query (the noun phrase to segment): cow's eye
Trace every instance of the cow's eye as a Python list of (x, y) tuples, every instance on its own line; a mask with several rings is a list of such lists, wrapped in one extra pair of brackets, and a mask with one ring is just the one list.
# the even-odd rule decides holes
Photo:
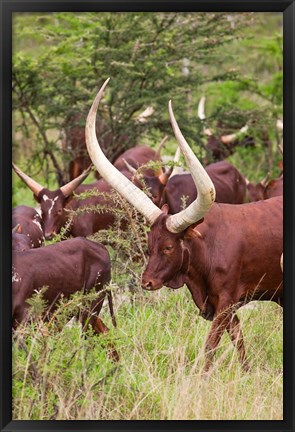
[(61, 215), (62, 213), (62, 209), (59, 209), (57, 213), (59, 214), (57, 215)]
[(168, 253), (172, 251), (173, 249), (173, 245), (170, 245), (166, 246), (163, 250), (164, 253)]

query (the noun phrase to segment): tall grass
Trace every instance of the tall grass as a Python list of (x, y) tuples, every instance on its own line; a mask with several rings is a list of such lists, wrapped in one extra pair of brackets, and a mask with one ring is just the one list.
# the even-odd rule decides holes
[[(204, 358), (204, 343), (211, 324), (199, 316), (186, 288), (175, 291), (165, 289), (152, 293), (140, 293), (136, 295), (123, 293), (113, 286), (118, 325), (118, 329), (113, 329), (107, 308), (102, 309), (101, 317), (111, 329), (107, 336), (97, 337), (90, 329), (84, 334), (77, 322), (70, 326), (49, 325), (39, 320), (22, 325), (17, 329), (13, 345), (13, 385), (14, 419), (174, 419), (181, 420), (188, 419), (221, 420), (228, 419), (277, 420), (283, 418), (282, 391), (282, 312), (277, 305), (266, 302), (253, 302), (254, 308), (241, 308), (239, 312), (251, 369), (248, 373), (242, 371), (235, 351), (227, 335), (223, 335), (212, 369), (205, 377), (202, 373)], [(104, 346), (106, 337), (116, 346), (121, 358), (118, 364), (112, 363)], [(57, 316), (57, 323), (65, 321)], [(58, 313), (63, 316), (62, 308)]]
[[(112, 282), (109, 287), (113, 293), (118, 328), (113, 328), (108, 307), (104, 306), (99, 315), (110, 329), (109, 333), (100, 337), (94, 334), (91, 328), (83, 332), (78, 322), (67, 324), (71, 317), (78, 314), (82, 307), (89, 306), (95, 293), (84, 294), (76, 293), (71, 300), (63, 299), (49, 321), (42, 321), (40, 314), (45, 307), (41, 293), (32, 298), (32, 318), (20, 325), (15, 332), (13, 343), (13, 419), (116, 420), (162, 419), (245, 420), (283, 419), (283, 360), (282, 309), (272, 302), (253, 302), (238, 310), (251, 370), (247, 373), (243, 372), (237, 354), (227, 334), (223, 336), (216, 353), (213, 366), (208, 374), (203, 375), (204, 357), (204, 346), (211, 324), (200, 317), (187, 288), (175, 290), (165, 288), (154, 292), (143, 291), (140, 287), (140, 276), (146, 260), (146, 240), (147, 228), (139, 214), (115, 194), (113, 198), (118, 204), (117, 223), (109, 230), (101, 230), (89, 238), (108, 245), (112, 263)], [(117, 364), (111, 360), (107, 349), (108, 343), (112, 343), (121, 357)], [(129, 220), (128, 229), (121, 230), (122, 214)]]

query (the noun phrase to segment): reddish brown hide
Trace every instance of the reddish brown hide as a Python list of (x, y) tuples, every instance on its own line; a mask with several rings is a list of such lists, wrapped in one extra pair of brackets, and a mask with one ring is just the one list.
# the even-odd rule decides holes
[[(126, 171), (126, 166), (125, 161), (134, 168), (137, 169), (141, 166), (146, 164), (151, 161), (160, 162), (161, 160), (159, 152), (152, 149), (146, 146), (137, 146), (127, 150), (116, 159), (113, 164), (120, 171)], [(150, 168), (146, 168), (142, 170), (142, 174), (146, 176), (155, 176), (155, 170)]]
[[(221, 161), (209, 165), (205, 168), (215, 187), (216, 193), (216, 197), (215, 201), (220, 203), (239, 204), (244, 203), (246, 192), (246, 181), (239, 171), (232, 165), (225, 161)], [(175, 214), (182, 210), (183, 206), (183, 199), (185, 202), (185, 206), (187, 206), (195, 200), (197, 196), (197, 190), (191, 175), (190, 173), (189, 173), (175, 175), (169, 179), (164, 192), (164, 198), (161, 203), (168, 203), (170, 214)]]
[(249, 367), (246, 358), (243, 338), (236, 311), (241, 305), (251, 300), (272, 300), (282, 305), (283, 291), (280, 261), (283, 250), (283, 197), (277, 197), (255, 203), (235, 205), (214, 203), (215, 197), (215, 187), (208, 174), (192, 151), (181, 132), (174, 116), (171, 100), (169, 103), (169, 114), (174, 133), (198, 191), (198, 197), (184, 210), (173, 215), (168, 215), (168, 206), (164, 205), (161, 210), (127, 179), (107, 160), (100, 147), (95, 131), (95, 123), (97, 110), (104, 91), (109, 81), (108, 78), (97, 94), (91, 107), (86, 122), (86, 144), (93, 163), (104, 178), (126, 199), (145, 216), (151, 227), (148, 237), (149, 261), (142, 277), (142, 287), (148, 290), (160, 289), (164, 285), (175, 289), (187, 285), (197, 306), (204, 317), (214, 321), (206, 341), (206, 357), (205, 370), (209, 370), (213, 354), (226, 328), (233, 343), (237, 347), (241, 363), (246, 371)]
[[(66, 224), (69, 219), (69, 211), (76, 210), (87, 207), (100, 207), (99, 212), (93, 210), (74, 217), (72, 222), (66, 234), (74, 236), (88, 236), (102, 229), (106, 229), (110, 227), (114, 224), (115, 219), (113, 211), (107, 211), (111, 207), (117, 207), (113, 200), (101, 194), (112, 194), (112, 187), (102, 178), (91, 184), (81, 185), (82, 181), (86, 178), (89, 172), (89, 168), (77, 178), (59, 189), (53, 191), (43, 187), (35, 182), (18, 168), (14, 165), (16, 172), (32, 191), (41, 208), (41, 223), (46, 240), (52, 239), (54, 235), (59, 233)], [(143, 183), (139, 182), (126, 168), (125, 166), (124, 176), (131, 180), (132, 179), (137, 186), (141, 188), (145, 186), (150, 189), (151, 196), (155, 199), (161, 194), (164, 187), (161, 178), (169, 179), (166, 175), (162, 174), (158, 176), (145, 176)], [(98, 195), (83, 199), (73, 198), (73, 191), (78, 195), (89, 190), (97, 190)]]
[(263, 179), (260, 183), (255, 184), (248, 182), (247, 186), (248, 194), (248, 198), (250, 202), (258, 201), (263, 200), (277, 196), (283, 195), (283, 172), (278, 178), (272, 179), (266, 183)]
[(27, 250), (32, 248), (32, 244), (29, 238), (30, 237), (28, 237), (17, 230), (21, 230), (21, 225), (18, 225), (16, 231), (13, 230), (12, 235), (12, 251), (17, 251), (19, 252)]
[(173, 288), (179, 288), (186, 284), (190, 291), (193, 299), (205, 319), (214, 320), (206, 342), (207, 359), (205, 369), (209, 369), (214, 352), (225, 329), (227, 330), (234, 344), (238, 348), (240, 359), (245, 369), (248, 369), (243, 339), (238, 318), (234, 310), (251, 300), (273, 300), (282, 306), (283, 294), (282, 272), (280, 266), (280, 258), (283, 250), (282, 235), (283, 225), (282, 220), (283, 200), (281, 196), (264, 201), (241, 205), (214, 204), (201, 223), (194, 230), (192, 226), (183, 232), (176, 234), (169, 232), (166, 227), (167, 215), (163, 214), (153, 225), (148, 236), (148, 244), (150, 259), (142, 277), (143, 288), (150, 290), (160, 289), (163, 285)]
[(22, 240), (20, 236), (26, 236), (30, 242), (30, 248), (38, 248), (44, 245), (43, 222), (41, 217), (37, 211), (33, 208), (28, 206), (18, 206), (12, 209), (12, 227), (19, 225), (17, 231), (13, 237), (14, 239), (14, 243), (13, 250), (17, 249), (17, 244), (21, 244), (25, 245), (26, 241)]
[(246, 136), (241, 139), (236, 139), (230, 142), (223, 142), (223, 137), (221, 136), (219, 140), (215, 135), (207, 136), (207, 147), (211, 155), (214, 162), (222, 161), (223, 160), (234, 153), (236, 146), (249, 147), (247, 146), (254, 147), (254, 141), (251, 136)]
[[(111, 266), (109, 254), (103, 245), (79, 237), (38, 249), (13, 253), (12, 282), (12, 314), (13, 326), (15, 327), (25, 318), (28, 305), (26, 301), (33, 295), (34, 291), (46, 286), (48, 287), (44, 294), (48, 306), (47, 311), (51, 313), (55, 310), (56, 304), (62, 295), (66, 298), (78, 291), (87, 292), (94, 286), (97, 292), (97, 298), (93, 301), (89, 310), (82, 312), (82, 323), (91, 325), (96, 333), (106, 332), (107, 328), (98, 317), (102, 307), (106, 294), (104, 290), (104, 285), (109, 282), (111, 273)], [(110, 307), (113, 323), (115, 325), (112, 303), (110, 303)], [(110, 296), (108, 302), (112, 302)], [(117, 352), (113, 355), (118, 357)]]

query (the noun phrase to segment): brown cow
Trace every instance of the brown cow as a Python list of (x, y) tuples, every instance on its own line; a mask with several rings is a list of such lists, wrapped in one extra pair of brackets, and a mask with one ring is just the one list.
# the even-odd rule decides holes
[[(16, 232), (18, 235), (22, 235), (26, 236), (30, 241), (30, 248), (38, 248), (44, 245), (43, 225), (43, 221), (41, 217), (37, 211), (33, 208), (28, 206), (21, 205), (13, 208), (12, 213), (12, 226), (15, 227), (18, 225), (18, 228)], [(15, 236), (14, 239), (18, 238), (20, 237)]]
[(236, 311), (240, 306), (251, 300), (270, 300), (282, 304), (283, 292), (282, 275), (280, 260), (283, 248), (283, 227), (282, 220), (283, 198), (277, 197), (256, 203), (236, 205), (214, 203), (215, 195), (214, 184), (186, 142), (175, 120), (170, 102), (169, 111), (173, 129), (198, 190), (198, 197), (189, 207), (175, 215), (169, 215), (167, 205), (161, 210), (140, 190), (114, 168), (104, 155), (98, 143), (95, 131), (96, 112), (105, 87), (109, 80), (107, 80), (98, 93), (89, 112), (86, 123), (86, 142), (90, 158), (102, 176), (145, 217), (152, 226), (148, 235), (149, 261), (142, 277), (143, 289), (156, 290), (165, 285), (175, 289), (187, 285), (197, 306), (204, 317), (214, 321), (206, 341), (206, 355), (205, 372), (209, 369), (212, 362), (212, 356), (225, 330), (227, 330), (239, 353), (240, 360), (245, 370), (249, 368), (246, 358), (242, 333)]
[(209, 151), (214, 162), (220, 161), (233, 154), (236, 146), (241, 145), (254, 147), (254, 142), (253, 138), (247, 135), (248, 127), (247, 125), (243, 126), (237, 133), (233, 133), (228, 135), (221, 135), (220, 138), (214, 135), (211, 129), (205, 126), (206, 121), (205, 110), (205, 97), (203, 96), (200, 100), (198, 107), (198, 116), (204, 126), (202, 131), (207, 138), (207, 147)]
[[(128, 167), (134, 168), (136, 170), (149, 162), (161, 162), (161, 150), (168, 138), (166, 135), (161, 142), (156, 150), (146, 146), (139, 146), (133, 147), (127, 150), (123, 153), (114, 161), (113, 165), (120, 171), (126, 171), (126, 162)], [(156, 170), (149, 168), (145, 168), (140, 172), (144, 175), (149, 177), (161, 174), (163, 170)]]
[(35, 198), (40, 205), (41, 209), (41, 223), (45, 238), (46, 239), (51, 239), (55, 233), (59, 233), (61, 228), (65, 225), (67, 218), (65, 207), (69, 204), (73, 197), (72, 195), (77, 189), (88, 175), (90, 172), (91, 166), (78, 177), (60, 188), (54, 191), (45, 188), (27, 175), (14, 164), (12, 164), (14, 171), (31, 190), (33, 193)]
[(246, 181), (248, 196), (249, 201), (252, 202), (266, 199), (274, 197), (283, 195), (283, 173), (281, 173), (279, 177), (274, 179), (268, 180), (269, 176), (268, 174), (263, 180), (256, 184), (252, 183), (247, 180)]
[(27, 235), (23, 234), (22, 233), (22, 228), (20, 224), (17, 224), (12, 230), (12, 251), (23, 251), (33, 248), (32, 243), (30, 239)]
[[(111, 263), (107, 249), (102, 245), (80, 237), (40, 248), (13, 253), (12, 280), (12, 311), (13, 327), (16, 328), (18, 324), (24, 320), (28, 307), (27, 300), (33, 295), (35, 291), (45, 286), (48, 287), (44, 294), (44, 298), (47, 302), (47, 311), (53, 312), (56, 308), (56, 304), (62, 295), (66, 298), (79, 291), (87, 292), (94, 286), (99, 296), (91, 303), (90, 310), (81, 312), (83, 325), (90, 323), (96, 333), (104, 333), (109, 330), (98, 316), (103, 304), (106, 294), (103, 286), (110, 281), (111, 269)], [(108, 292), (109, 305), (114, 326), (116, 326), (112, 303), (111, 293)], [(118, 354), (112, 349), (113, 358), (118, 359)]]
[[(109, 196), (113, 190), (104, 179), (100, 179), (93, 183), (85, 185), (81, 184), (90, 171), (90, 167), (78, 177), (60, 188), (54, 191), (48, 189), (39, 184), (24, 173), (14, 163), (13, 168), (18, 175), (32, 191), (41, 207), (42, 222), (44, 233), (46, 239), (52, 239), (53, 235), (59, 233), (62, 227), (66, 225), (69, 218), (68, 210), (77, 210), (83, 207), (93, 208), (93, 211), (88, 211), (74, 217), (70, 227), (66, 233), (75, 237), (80, 236), (88, 236), (102, 229), (106, 229), (112, 226), (115, 221), (114, 211), (107, 211), (107, 209), (117, 207)], [(144, 174), (143, 183), (135, 177), (127, 170), (126, 165), (127, 161), (123, 158), (117, 160), (117, 166), (123, 166), (122, 173), (128, 178), (133, 180), (137, 186), (141, 188), (145, 187), (149, 189), (152, 199), (156, 200), (161, 192), (169, 177), (171, 170), (165, 173), (160, 169), (158, 173), (151, 169), (144, 169)], [(159, 145), (157, 152), (147, 147), (138, 147), (131, 149), (123, 154), (131, 163), (138, 164), (146, 163), (150, 157), (155, 161), (159, 161), (161, 148), (168, 137), (165, 137)], [(83, 199), (73, 198), (72, 194), (74, 191), (77, 195), (88, 190), (97, 190), (98, 196), (92, 196)], [(101, 211), (95, 211), (94, 207), (99, 207)]]
[[(87, 207), (89, 210), (74, 216), (65, 234), (75, 237), (81, 236), (85, 237), (94, 233), (102, 229), (106, 229), (113, 225), (115, 221), (114, 211), (107, 211), (111, 207), (116, 207), (110, 196), (112, 188), (104, 179), (100, 179), (91, 184), (83, 185), (80, 184), (88, 174), (89, 169), (80, 176), (64, 186), (54, 191), (49, 190), (38, 184), (14, 165), (13, 166), (16, 172), (29, 187), (33, 192), (41, 207), (42, 223), (45, 238), (48, 240), (52, 239), (54, 235), (59, 233), (63, 227), (65, 227), (70, 220), (71, 216), (71, 211), (75, 211)], [(98, 195), (93, 195), (86, 198), (79, 198), (79, 194), (88, 191), (95, 191)], [(124, 174), (130, 178), (133, 176), (127, 170)], [(95, 211), (95, 207), (102, 209), (99, 211)], [(72, 192), (76, 193), (77, 197), (73, 197)]]
[[(208, 165), (205, 169), (214, 184), (216, 192), (216, 202), (221, 203), (240, 204), (245, 202), (246, 188), (246, 181), (239, 171), (232, 165), (225, 161), (221, 161)], [(163, 198), (160, 204), (168, 203), (170, 214), (178, 213), (184, 207), (182, 200), (184, 199), (186, 207), (197, 198), (197, 190), (193, 179), (190, 173), (183, 173), (170, 177), (164, 191)]]

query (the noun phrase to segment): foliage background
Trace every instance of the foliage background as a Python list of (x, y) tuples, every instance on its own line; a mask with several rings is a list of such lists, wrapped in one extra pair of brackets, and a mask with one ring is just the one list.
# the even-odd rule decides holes
[[(62, 184), (67, 181), (68, 165), (73, 152), (62, 145), (67, 129), (74, 125), (84, 126), (86, 116), (97, 89), (107, 77), (111, 79), (99, 117), (106, 127), (104, 132), (111, 131), (113, 139), (104, 150), (111, 161), (126, 149), (136, 144), (147, 144), (155, 147), (165, 134), (172, 136), (167, 107), (169, 98), (173, 99), (176, 116), (189, 143), (200, 157), (208, 156), (205, 138), (202, 133), (202, 125), (197, 116), (198, 101), (204, 93), (207, 97), (206, 109), (208, 126), (218, 135), (235, 132), (247, 123), (256, 142), (256, 148), (251, 152), (240, 149), (233, 161), (250, 180), (259, 180), (269, 171), (278, 174), (276, 146), (279, 142), (275, 126), (277, 118), (282, 118), (282, 15), (270, 13), (85, 13), (15, 14), (13, 26), (13, 95), (14, 131), (13, 147), (15, 162), (21, 163), (30, 175), (39, 176), (44, 181)], [(146, 123), (136, 122), (136, 116), (150, 105), (156, 110)], [(176, 149), (173, 138), (164, 150), (170, 154)], [(272, 143), (267, 150), (261, 143), (266, 134)], [(118, 138), (122, 135), (127, 137), (122, 143)]]

